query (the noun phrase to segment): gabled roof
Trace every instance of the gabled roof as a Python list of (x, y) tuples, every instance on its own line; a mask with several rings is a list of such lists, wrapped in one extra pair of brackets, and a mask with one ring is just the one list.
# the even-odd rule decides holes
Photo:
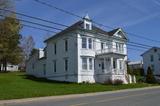
[(159, 49), (160, 51), (160, 47), (153, 47), (149, 49), (142, 54), (140, 55), (142, 56), (150, 51), (154, 49)]
[[(51, 39), (56, 37), (60, 35), (62, 35), (71, 31), (78, 30), (76, 29), (81, 29), (85, 30), (87, 29), (83, 29), (83, 21), (81, 21), (83, 20), (79, 21), (67, 28), (60, 32), (49, 38), (44, 41), (45, 42), (49, 41)], [(115, 32), (116, 33), (120, 28), (115, 29), (109, 32), (106, 31), (102, 29), (97, 27), (98, 26), (92, 25), (92, 30), (90, 31), (102, 34), (108, 36), (113, 36)]]
[(124, 36), (125, 39), (127, 39), (127, 37), (125, 33), (122, 29), (123, 28), (118, 28), (114, 29), (108, 32), (109, 35), (112, 36), (119, 31), (121, 31)]
[(117, 28), (115, 29), (114, 29), (108, 32), (109, 35), (112, 36), (121, 28)]
[(58, 36), (66, 33), (74, 30), (81, 27), (81, 24), (84, 22), (81, 21), (79, 21), (69, 27), (54, 35), (45, 40), (44, 42), (48, 42), (47, 41)]
[(143, 64), (143, 62), (141, 61), (131, 61), (127, 64), (130, 65), (134, 65), (139, 64)]

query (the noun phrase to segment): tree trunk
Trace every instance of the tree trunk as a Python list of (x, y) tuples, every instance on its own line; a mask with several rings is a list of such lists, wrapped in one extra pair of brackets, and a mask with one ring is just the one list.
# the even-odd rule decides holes
[(7, 62), (5, 58), (3, 61), (3, 66), (2, 70), (6, 72), (7, 70)]
[(2, 69), (1, 65), (1, 61), (0, 64), (0, 73), (1, 71), (1, 67)]
[(7, 69), (7, 62), (5, 58), (4, 65), (4, 70), (6, 73)]

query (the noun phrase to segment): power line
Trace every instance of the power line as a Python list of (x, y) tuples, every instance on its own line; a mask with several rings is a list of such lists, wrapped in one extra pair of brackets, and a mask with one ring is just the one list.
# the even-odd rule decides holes
[[(137, 44), (133, 42), (132, 43), (134, 44), (128, 44), (128, 45), (141, 48), (148, 49), (147, 47), (152, 47), (150, 46), (137, 43), (139, 44)], [(45, 30), (41, 28), (39, 28), (32, 26), (24, 24), (24, 25), (29, 27), (38, 29), (46, 31), (51, 31), (49, 30)], [(111, 42), (111, 40), (107, 39), (103, 39), (99, 37), (93, 37), (91, 38), (96, 38), (107, 41)], [(40, 26), (42, 25), (38, 24), (35, 23), (33, 24), (40, 25)], [(90, 37), (91, 36), (83, 35), (84, 36)], [(34, 22), (29, 21), (30, 22), (28, 23), (32, 23)], [(43, 25), (45, 27), (47, 27), (49, 26)], [(2, 15), (0, 15), (0, 16), (4, 16)], [(25, 22), (29, 22), (27, 21), (25, 21)], [(49, 27), (50, 28), (51, 28), (53, 27)], [(60, 30), (62, 31), (61, 28)], [(22, 19), (18, 19), (20, 20)], [(55, 29), (54, 27), (53, 29)], [(100, 41), (99, 43), (101, 43)], [(13, 18), (13, 17), (12, 16), (12, 18)], [(15, 19), (16, 19), (16, 18), (15, 17)], [(23, 21), (25, 20), (22, 20)], [(136, 45), (135, 46), (135, 44), (136, 44)], [(145, 46), (145, 47), (144, 48), (144, 46)]]
[[(30, 18), (36, 19), (39, 20), (43, 20), (45, 22), (50, 22), (50, 21), (43, 19), (31, 16), (21, 13), (19, 13), (9, 10), (4, 9), (0, 9), (0, 10), (7, 11), (20, 15), (29, 17)], [(138, 43), (129, 41), (130, 43), (134, 43), (142, 46), (147, 46), (152, 47), (152, 46)], [(69, 27), (70, 26), (64, 25), (65, 27)], [(24, 21), (26, 22), (26, 20), (21, 20)], [(61, 25), (62, 25), (64, 24), (59, 24)], [(50, 25), (49, 27), (51, 28)], [(53, 23), (55, 23), (54, 21)], [(58, 24), (60, 23), (56, 23)], [(50, 30), (49, 32), (51, 32)], [(52, 21), (51, 20), (51, 22), (52, 22)], [(46, 31), (47, 31), (47, 30), (46, 29)]]
[[(58, 30), (62, 30), (62, 29), (50, 26), (38, 23), (29, 21), (27, 20), (16, 18), (14, 18), (19, 20), (25, 22), (32, 24), (38, 25), (44, 27), (50, 28)], [(4, 15), (0, 15), (0, 16), (5, 17)]]
[(53, 24), (62, 26), (67, 27), (69, 26), (55, 22), (44, 19), (37, 17), (35, 17), (21, 13), (12, 11), (7, 9), (4, 9), (0, 8), (0, 10), (1, 10), (13, 13), (19, 15), (30, 18), (38, 20), (45, 22), (47, 22)]
[(22, 24), (23, 26), (36, 29), (45, 31), (50, 32), (57, 33), (57, 32), (46, 29), (41, 28), (29, 25), (25, 24)]
[(128, 44), (129, 46), (138, 47), (146, 49), (149, 49), (149, 47), (145, 47), (137, 45), (132, 44)]
[[(84, 18), (72, 12), (67, 11), (63, 9), (57, 7), (52, 4), (50, 4), (40, 0), (34, 0), (34, 1), (43, 5), (46, 5), (47, 6), (55, 9), (65, 13), (76, 17), (79, 18), (83, 19)], [(125, 32), (126, 34), (133, 35), (133, 37), (142, 38), (142, 39), (154, 42), (160, 43), (160, 41), (148, 38), (140, 35), (128, 32)], [(100, 26), (102, 26), (110, 29), (114, 29), (115, 28), (99, 23), (95, 21), (93, 19), (92, 22)]]
[(148, 45), (135, 42), (128, 41), (130, 42), (127, 43), (131, 43), (135, 44), (146, 47), (154, 47), (149, 45)]
[[(22, 26), (27, 27), (40, 30), (49, 32), (56, 33), (57, 33), (57, 32), (50, 30), (42, 28), (37, 27), (30, 25), (26, 25), (28, 24), (21, 23), (21, 25), (24, 25)], [(1, 15), (1, 17), (2, 17), (2, 16)]]
[(70, 15), (72, 15), (79, 18), (84, 18), (80, 16), (71, 12), (65, 10), (52, 5), (42, 1), (38, 0), (33, 0), (41, 4), (54, 8), (57, 10), (61, 11)]

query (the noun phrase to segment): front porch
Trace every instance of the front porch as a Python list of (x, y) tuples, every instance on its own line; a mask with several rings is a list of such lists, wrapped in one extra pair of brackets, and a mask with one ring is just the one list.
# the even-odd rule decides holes
[(123, 80), (124, 83), (126, 83), (125, 74), (126, 76), (126, 61), (125, 57), (127, 56), (116, 54), (110, 54), (106, 55), (100, 55), (96, 56), (95, 61), (95, 71), (97, 78), (96, 77), (97, 82), (101, 82), (102, 83), (108, 80), (117, 80), (115, 79)]
[(98, 73), (112, 74), (113, 76), (113, 74), (118, 75), (124, 75), (126, 72), (126, 68), (125, 57), (117, 56), (109, 55), (107, 56), (100, 56), (96, 57), (96, 64), (97, 64), (99, 65), (95, 67)]

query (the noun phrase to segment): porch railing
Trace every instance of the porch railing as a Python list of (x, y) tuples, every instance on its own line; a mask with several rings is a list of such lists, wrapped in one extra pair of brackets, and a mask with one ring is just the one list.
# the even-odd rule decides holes
[(101, 49), (96, 51), (96, 55), (98, 55), (108, 53), (114, 53), (121, 54), (125, 54), (125, 53), (123, 49), (122, 50), (120, 49), (112, 48), (109, 48), (105, 49)]
[(120, 74), (125, 74), (125, 70), (124, 72), (125, 69), (113, 69), (112, 73), (113, 71), (113, 74), (119, 75)]
[(108, 70), (103, 70), (104, 73), (107, 74), (120, 75), (124, 75), (125, 73), (125, 69), (112, 69)]

